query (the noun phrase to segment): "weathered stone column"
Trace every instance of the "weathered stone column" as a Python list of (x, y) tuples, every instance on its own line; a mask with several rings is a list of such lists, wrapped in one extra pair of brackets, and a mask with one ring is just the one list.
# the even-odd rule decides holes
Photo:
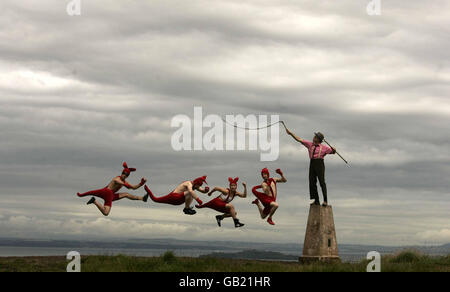
[(315, 261), (322, 261), (327, 262), (340, 261), (338, 253), (338, 247), (336, 238), (336, 234), (333, 216), (333, 211), (331, 206), (312, 205), (310, 208), (306, 232), (303, 249), (303, 255), (299, 260), (303, 263), (307, 263)]

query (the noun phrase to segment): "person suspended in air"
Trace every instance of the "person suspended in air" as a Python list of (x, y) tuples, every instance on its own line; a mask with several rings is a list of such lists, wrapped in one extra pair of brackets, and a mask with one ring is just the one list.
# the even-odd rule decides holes
[[(137, 200), (147, 202), (148, 196), (141, 197), (132, 195), (126, 192), (118, 193), (121, 188), (125, 187), (128, 189), (137, 190), (145, 184), (147, 180), (143, 177), (138, 185), (131, 185), (125, 180), (130, 176), (131, 172), (135, 172), (137, 170), (134, 168), (129, 168), (126, 162), (123, 163), (123, 170), (121, 175), (114, 178), (111, 181), (105, 188), (97, 190), (90, 191), (85, 193), (77, 193), (78, 197), (94, 196), (87, 202), (87, 205), (94, 204), (104, 216), (108, 216), (111, 210), (113, 201), (117, 201), (126, 198), (132, 200)], [(104, 204), (103, 205), (96, 200), (95, 196), (104, 200)]]
[(222, 193), (217, 197), (209, 202), (202, 205), (196, 205), (197, 208), (209, 208), (223, 214), (216, 216), (217, 223), (221, 228), (221, 222), (226, 218), (232, 217), (236, 228), (242, 227), (246, 224), (241, 223), (237, 217), (237, 213), (233, 204), (231, 204), (235, 197), (247, 198), (247, 188), (246, 183), (242, 183), (244, 190), (243, 194), (237, 191), (239, 178), (238, 177), (234, 178), (229, 177), (229, 188), (215, 187), (207, 195), (210, 196), (216, 192)]
[(168, 204), (177, 206), (185, 204), (183, 211), (186, 215), (195, 215), (196, 211), (190, 206), (195, 198), (199, 205), (202, 205), (203, 203), (196, 193), (196, 191), (206, 194), (210, 191), (209, 187), (202, 188), (203, 183), (207, 184), (206, 180), (207, 176), (203, 176), (196, 179), (192, 181), (186, 181), (178, 185), (174, 190), (174, 191), (167, 195), (162, 197), (155, 197), (154, 195), (146, 184), (145, 189), (151, 200), (157, 203)]
[[(253, 188), (252, 191), (256, 198), (258, 198), (251, 203), (256, 205), (263, 220), (267, 218), (267, 222), (271, 225), (276, 225), (273, 221), (273, 217), (279, 206), (277, 202), (277, 183), (285, 183), (288, 182), (280, 168), (275, 171), (282, 177), (280, 178), (271, 178), (269, 170), (265, 167), (261, 172), (263, 180), (262, 184)], [(262, 188), (263, 192), (256, 191)]]

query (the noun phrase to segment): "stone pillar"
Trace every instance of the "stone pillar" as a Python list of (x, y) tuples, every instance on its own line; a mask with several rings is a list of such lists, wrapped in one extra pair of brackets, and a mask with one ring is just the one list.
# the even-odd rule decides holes
[(303, 255), (299, 260), (303, 263), (313, 262), (316, 261), (331, 262), (340, 261), (338, 253), (338, 248), (332, 208), (331, 206), (312, 205), (310, 208), (306, 232), (303, 249)]

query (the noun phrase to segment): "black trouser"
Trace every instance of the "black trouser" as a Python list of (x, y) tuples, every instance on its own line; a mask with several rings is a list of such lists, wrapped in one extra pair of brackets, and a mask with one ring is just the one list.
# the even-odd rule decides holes
[(309, 177), (310, 191), (310, 200), (314, 199), (316, 201), (314, 202), (319, 202), (319, 196), (317, 186), (317, 179), (318, 179), (321, 187), (324, 199), (324, 202), (327, 202), (327, 189), (325, 181), (325, 167), (324, 160), (322, 159), (312, 159), (310, 163)]

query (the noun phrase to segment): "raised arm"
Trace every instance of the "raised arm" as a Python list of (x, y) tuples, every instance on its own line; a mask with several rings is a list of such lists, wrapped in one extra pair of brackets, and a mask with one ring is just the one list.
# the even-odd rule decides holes
[(303, 139), (302, 139), (296, 135), (288, 129), (286, 129), (287, 134), (291, 136), (292, 138), (298, 142), (303, 144)]
[(327, 147), (326, 150), (326, 154), (336, 154), (336, 148), (332, 147)]
[(242, 183), (242, 184), (244, 188), (244, 193), (242, 193), (236, 192), (236, 195), (242, 198), (246, 198), (247, 196), (247, 187), (246, 183)]
[(280, 178), (275, 178), (275, 181), (278, 183), (286, 183), (287, 181), (286, 176), (285, 178), (283, 171), (282, 173), (281, 169), (277, 169), (276, 172), (282, 177)]

